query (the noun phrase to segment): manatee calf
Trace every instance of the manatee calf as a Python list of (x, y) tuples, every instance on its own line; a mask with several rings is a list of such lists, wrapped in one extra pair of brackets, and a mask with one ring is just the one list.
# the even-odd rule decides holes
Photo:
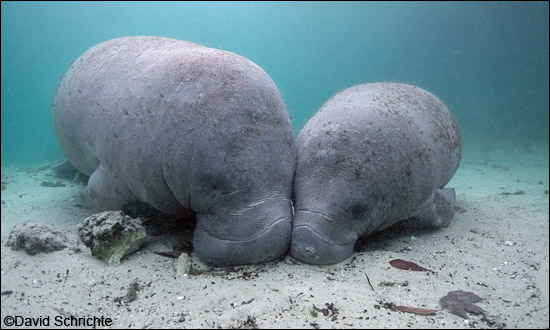
[(61, 81), (54, 104), (54, 127), (59, 144), (67, 157), (80, 171), (91, 176), (82, 196), (98, 210), (118, 210), (131, 201), (142, 201), (166, 213), (175, 214), (191, 208), (198, 216), (193, 241), (194, 249), (200, 259), (211, 265), (229, 265), (255, 263), (275, 259), (288, 251), (292, 226), (291, 192), (295, 161), (295, 147), (293, 131), (285, 105), (275, 84), (259, 66), (236, 54), (183, 41), (157, 37), (127, 37), (107, 41), (90, 49), (76, 60)]
[(343, 261), (352, 253), (354, 245), (359, 236), (383, 229), (399, 221), (413, 216), (430, 222), (438, 226), (447, 226), (454, 216), (455, 189), (444, 188), (458, 168), (462, 149), (460, 132), (452, 114), (440, 100), (423, 89), (409, 85), (393, 83), (373, 83), (355, 86), (340, 92), (327, 101), (315, 115), (303, 128), (297, 138), (297, 164), (294, 182), (295, 211), (291, 247), (291, 255), (304, 262), (315, 264), (329, 264)]

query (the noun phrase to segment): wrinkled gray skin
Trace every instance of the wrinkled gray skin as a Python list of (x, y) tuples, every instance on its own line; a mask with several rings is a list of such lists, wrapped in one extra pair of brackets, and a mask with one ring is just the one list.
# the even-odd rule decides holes
[(305, 262), (315, 264), (332, 264), (345, 260), (351, 253), (358, 237), (386, 228), (399, 221), (414, 216), (438, 226), (448, 226), (454, 215), (455, 189), (444, 188), (458, 168), (462, 149), (460, 133), (456, 121), (446, 106), (433, 95), (415, 86), (392, 83), (374, 83), (354, 86), (333, 96), (302, 129), (297, 139), (297, 165), (294, 183), (295, 212), (291, 245), (291, 256)]
[(96, 45), (76, 60), (61, 82), (54, 105), (54, 125), (58, 141), (67, 158), (82, 172), (91, 176), (82, 196), (98, 210), (118, 210), (131, 201), (139, 200), (169, 214), (179, 214), (185, 207), (197, 213), (197, 223), (193, 242), (195, 251), (201, 260), (211, 265), (230, 265), (256, 263), (275, 259), (288, 251), (292, 226), (291, 196), (295, 159), (295, 147), (292, 127), (283, 101), (274, 83), (262, 69), (252, 62), (235, 54), (178, 40), (155, 37), (126, 37), (112, 40)]

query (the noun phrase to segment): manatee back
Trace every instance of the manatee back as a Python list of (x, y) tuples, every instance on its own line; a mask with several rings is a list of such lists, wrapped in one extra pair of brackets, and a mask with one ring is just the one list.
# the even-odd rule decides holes
[[(102, 172), (110, 175), (109, 180), (102, 180), (102, 185), (116, 179), (126, 192), (125, 202), (129, 199), (141, 200), (169, 213), (178, 213), (181, 208), (174, 205), (192, 208), (200, 205), (189, 205), (190, 194), (196, 194), (194, 200), (200, 201), (209, 177), (217, 177), (219, 173), (247, 183), (253, 188), (265, 191), (268, 184), (274, 185), (271, 189), (289, 196), (295, 155), (292, 129), (286, 108), (274, 83), (262, 69), (252, 62), (235, 54), (174, 39), (155, 37), (127, 37), (107, 41), (93, 47), (76, 60), (64, 77), (57, 91), (54, 107), (54, 126), (58, 141), (67, 158), (82, 172), (90, 176), (102, 164)], [(247, 175), (258, 179), (258, 186), (245, 179)], [(285, 180), (274, 180), (277, 176)]]

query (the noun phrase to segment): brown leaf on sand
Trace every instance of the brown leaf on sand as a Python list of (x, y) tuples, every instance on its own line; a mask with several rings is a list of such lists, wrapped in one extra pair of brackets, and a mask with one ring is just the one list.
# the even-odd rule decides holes
[(400, 259), (394, 259), (389, 262), (391, 266), (395, 267), (396, 268), (404, 270), (421, 271), (432, 271), (430, 270), (420, 266), (413, 262), (407, 261)]
[(428, 309), (418, 308), (406, 306), (393, 306), (391, 310), (403, 312), (416, 314), (419, 315), (431, 315), (440, 310)]

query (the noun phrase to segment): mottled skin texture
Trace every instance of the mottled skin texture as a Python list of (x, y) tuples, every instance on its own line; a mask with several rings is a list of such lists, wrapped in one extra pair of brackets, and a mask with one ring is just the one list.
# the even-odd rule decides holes
[(387, 227), (401, 220), (414, 216), (439, 226), (447, 226), (454, 216), (455, 189), (443, 188), (451, 179), (459, 165), (462, 147), (460, 134), (456, 121), (445, 105), (433, 95), (415, 86), (392, 83), (374, 83), (354, 86), (337, 94), (327, 101), (309, 122), (302, 129), (297, 139), (297, 165), (294, 182), (295, 213), (291, 246), (291, 254), (299, 260), (314, 264), (329, 264), (343, 261), (352, 253), (354, 244), (359, 237)]
[(82, 196), (98, 210), (118, 210), (131, 201), (139, 200), (169, 214), (179, 214), (185, 207), (197, 213), (197, 224), (193, 242), (196, 254), (210, 265), (229, 265), (255, 263), (274, 259), (287, 252), (292, 228), (292, 213), (290, 200), (295, 162), (295, 144), (290, 120), (283, 101), (274, 83), (262, 69), (252, 62), (235, 54), (178, 40), (155, 37), (128, 37), (107, 41), (92, 48), (75, 61), (61, 82), (54, 105), (54, 126), (59, 143), (66, 156), (81, 172), (92, 176)]

